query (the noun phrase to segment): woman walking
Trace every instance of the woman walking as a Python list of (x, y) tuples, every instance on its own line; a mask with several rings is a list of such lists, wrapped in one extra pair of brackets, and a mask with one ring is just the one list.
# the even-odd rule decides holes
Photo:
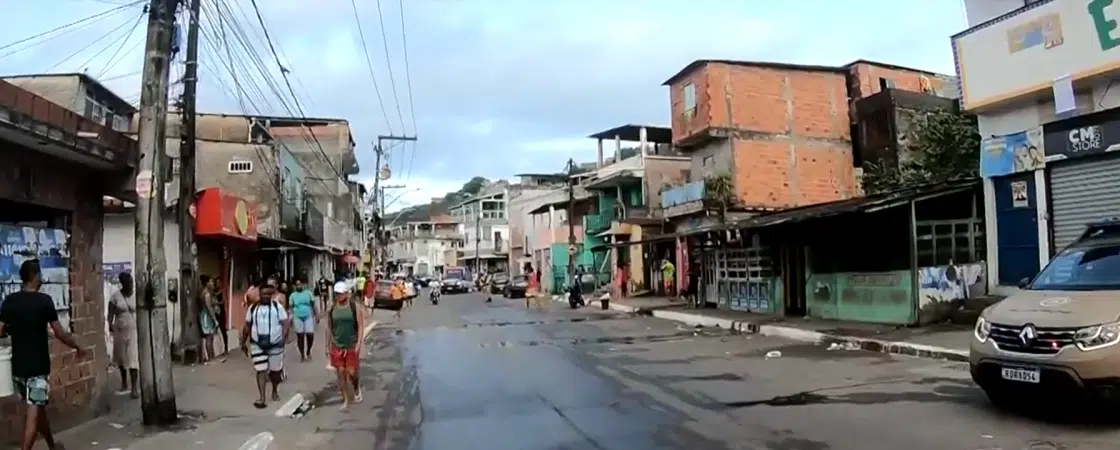
[(363, 401), (358, 371), (363, 339), (363, 318), (346, 284), (341, 282), (334, 286), (335, 299), (326, 315), (328, 321), (327, 334), (329, 344), (327, 354), (332, 366), (336, 372), (343, 402), (342, 409), (348, 408), (350, 404)]
[(539, 273), (530, 266), (527, 269), (527, 277), (528, 285), (525, 299), (526, 297), (526, 308), (530, 308), (530, 301), (536, 308), (540, 308), (540, 298), (541, 294), (540, 289), (540, 280)]
[(138, 351), (136, 320), (136, 304), (133, 279), (130, 273), (125, 272), (118, 275), (120, 286), (111, 296), (109, 303), (108, 320), (109, 329), (112, 335), (113, 345), (112, 362), (118, 368), (121, 378), (121, 392), (129, 392), (132, 398), (139, 398), (138, 380), (139, 376)]
[(311, 294), (307, 290), (302, 280), (295, 280), (295, 292), (290, 294), (289, 299), (292, 306), (293, 326), (296, 336), (301, 362), (310, 360), (316, 329), (316, 325), (319, 321), (316, 309), (316, 303)]
[(216, 310), (215, 293), (215, 284), (213, 279), (205, 275), (201, 275), (200, 280), (202, 287), (202, 291), (199, 297), (200, 302), (199, 309), (200, 313), (199, 322), (203, 341), (202, 356), (201, 360), (203, 364), (207, 364), (217, 356), (215, 351), (214, 340), (218, 330), (218, 315)]

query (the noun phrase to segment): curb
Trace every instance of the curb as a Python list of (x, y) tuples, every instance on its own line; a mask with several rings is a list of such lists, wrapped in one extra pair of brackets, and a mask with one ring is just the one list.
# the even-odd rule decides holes
[(733, 332), (777, 337), (816, 344), (830, 344), (834, 343), (854, 345), (863, 350), (882, 353), (894, 354), (931, 359), (936, 359), (960, 362), (968, 362), (969, 351), (901, 341), (890, 341), (868, 338), (828, 334), (821, 332), (780, 325), (761, 325), (756, 323), (706, 316), (675, 311), (653, 310), (652, 317), (679, 322), (692, 326), (723, 328)]

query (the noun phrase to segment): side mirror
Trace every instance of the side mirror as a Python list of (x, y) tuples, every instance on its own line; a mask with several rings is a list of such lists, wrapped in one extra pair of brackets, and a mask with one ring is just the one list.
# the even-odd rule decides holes
[(1018, 286), (1020, 289), (1024, 289), (1028, 287), (1031, 281), (1031, 278), (1027, 277), (1025, 277), (1018, 281)]

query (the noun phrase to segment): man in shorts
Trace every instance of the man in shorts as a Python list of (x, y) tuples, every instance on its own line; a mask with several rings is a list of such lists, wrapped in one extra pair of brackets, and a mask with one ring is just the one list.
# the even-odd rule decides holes
[(284, 347), (290, 331), (290, 322), (286, 307), (280, 303), (275, 286), (266, 282), (260, 288), (259, 295), (254, 296), (255, 303), (251, 305), (246, 314), (245, 322), (241, 334), (241, 348), (251, 359), (255, 373), (259, 397), (253, 405), (259, 409), (267, 408), (266, 387), (271, 381), (271, 401), (279, 401), (278, 385), (284, 380)]
[(79, 358), (84, 355), (84, 351), (68, 331), (61, 326), (54, 302), (49, 295), (39, 292), (41, 284), (41, 271), (38, 260), (23, 261), (20, 267), (21, 290), (8, 295), (0, 306), (0, 335), (10, 336), (12, 356), (11, 362), (12, 376), (16, 390), (27, 405), (20, 446), (21, 450), (31, 450), (34, 446), (36, 438), (41, 435), (48, 448), (52, 450), (63, 448), (53, 437), (46, 411), (50, 389), (49, 378), (51, 366), (48, 328), (61, 342), (75, 350)]

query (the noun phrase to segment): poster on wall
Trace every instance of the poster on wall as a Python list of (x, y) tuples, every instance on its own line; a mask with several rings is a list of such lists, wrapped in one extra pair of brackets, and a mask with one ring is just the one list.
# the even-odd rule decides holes
[(1015, 208), (1026, 208), (1030, 206), (1028, 184), (1024, 181), (1017, 181), (1010, 184), (1012, 199), (1012, 206)]
[(59, 315), (60, 322), (66, 327), (70, 326), (69, 266), (68, 235), (64, 230), (58, 229), (21, 226), (0, 223), (0, 299), (21, 289), (21, 281), (19, 274), (20, 265), (29, 260), (39, 260), (42, 285), (40, 291), (51, 296)]
[(1045, 166), (1045, 151), (1042, 127), (1038, 127), (1029, 130), (1002, 136), (997, 136), (985, 139), (981, 142), (980, 173), (982, 177), (987, 178), (1040, 169)]

